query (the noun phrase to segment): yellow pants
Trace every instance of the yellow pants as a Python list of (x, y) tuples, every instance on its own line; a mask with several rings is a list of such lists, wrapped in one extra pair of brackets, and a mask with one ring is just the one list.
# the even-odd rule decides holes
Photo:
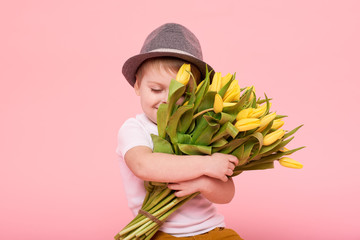
[(220, 227), (221, 228), (216, 228), (206, 233), (198, 235), (187, 237), (175, 237), (169, 234), (159, 231), (155, 234), (151, 240), (180, 240), (178, 239), (187, 240), (243, 240), (234, 230)]

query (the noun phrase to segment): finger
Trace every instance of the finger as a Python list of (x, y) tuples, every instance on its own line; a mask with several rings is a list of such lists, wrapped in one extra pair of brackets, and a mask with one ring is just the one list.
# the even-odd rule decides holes
[(172, 190), (179, 190), (180, 189), (180, 185), (178, 184), (168, 184), (168, 188)]
[(229, 169), (234, 170), (235, 166), (234, 163), (230, 162), (229, 161), (228, 167)]
[(177, 197), (181, 197), (186, 196), (185, 192), (183, 191), (177, 191), (173, 194)]
[(228, 169), (226, 173), (227, 176), (231, 176), (233, 174), (233, 170), (229, 169)]
[(225, 176), (221, 179), (223, 182), (227, 182), (228, 181), (228, 177), (226, 176)]
[(237, 165), (239, 160), (238, 159), (238, 158), (233, 155), (229, 155), (229, 161), (235, 164), (236, 165)]
[(177, 191), (174, 193), (176, 197), (182, 197), (187, 196), (195, 192), (191, 191), (185, 190), (180, 190), (182, 191)]

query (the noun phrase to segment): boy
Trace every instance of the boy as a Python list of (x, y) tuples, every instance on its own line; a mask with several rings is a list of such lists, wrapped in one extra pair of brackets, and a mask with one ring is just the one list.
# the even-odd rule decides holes
[(126, 61), (123, 67), (123, 73), (128, 82), (133, 86), (136, 93), (140, 98), (141, 105), (144, 113), (127, 120), (119, 130), (117, 152), (120, 157), (121, 171), (129, 206), (135, 216), (139, 210), (145, 196), (144, 181), (167, 182), (169, 188), (176, 191), (175, 196), (179, 197), (198, 192), (202, 193), (192, 199), (171, 215), (152, 239), (197, 239), (196, 237), (203, 239), (241, 239), (233, 230), (224, 228), (224, 217), (217, 213), (213, 203), (227, 203), (231, 201), (234, 195), (235, 188), (232, 179), (227, 177), (232, 175), (234, 167), (238, 164), (238, 159), (234, 156), (220, 153), (209, 156), (174, 155), (161, 153), (152, 153), (153, 145), (150, 134), (157, 134), (157, 110), (159, 105), (167, 101), (170, 80), (175, 78), (177, 72), (183, 63), (190, 63), (195, 80), (204, 79), (206, 63), (202, 61), (201, 47), (196, 37), (186, 28), (178, 24), (165, 24), (154, 30), (146, 39), (139, 55), (134, 56)]

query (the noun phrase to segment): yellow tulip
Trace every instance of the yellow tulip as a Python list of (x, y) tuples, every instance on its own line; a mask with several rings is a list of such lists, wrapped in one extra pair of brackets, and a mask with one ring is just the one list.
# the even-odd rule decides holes
[(225, 94), (224, 95), (224, 102), (227, 102), (238, 101), (240, 97), (240, 87), (237, 80), (233, 80), (230, 85)]
[(285, 130), (281, 129), (279, 129), (275, 131), (266, 135), (265, 136), (263, 140), (263, 145), (266, 146), (270, 145), (276, 141), (284, 136), (285, 132)]
[(284, 121), (281, 119), (278, 119), (274, 120), (273, 124), (271, 128), (272, 129), (274, 130), (278, 129), (284, 125)]
[(300, 169), (304, 166), (301, 163), (291, 158), (286, 157), (282, 157), (284, 158), (279, 159), (279, 163), (283, 166), (285, 167), (297, 169)]
[(228, 73), (226, 76), (222, 77), (221, 82), (221, 88), (227, 84), (231, 79), (232, 78), (232, 74)]
[(214, 112), (217, 113), (221, 112), (223, 109), (223, 102), (222, 97), (218, 94), (215, 95), (214, 104)]
[(223, 107), (228, 107), (236, 105), (238, 103), (232, 102), (223, 102)]
[(213, 91), (218, 92), (220, 90), (221, 86), (221, 74), (220, 72), (216, 72), (213, 77), (212, 83), (209, 87), (209, 91)]
[(276, 115), (275, 111), (274, 113), (269, 114), (265, 116), (260, 119), (261, 123), (260, 124), (259, 129), (255, 130), (258, 132), (261, 132), (266, 128), (269, 123), (275, 119)]
[(244, 118), (246, 119), (241, 119), (239, 120), (235, 123), (235, 127), (240, 131), (246, 131), (257, 128), (260, 124), (260, 120), (256, 118)]
[(183, 85), (187, 85), (188, 81), (189, 82), (191, 74), (190, 76), (191, 67), (190, 64), (183, 64), (179, 70), (176, 77), (176, 81), (177, 81), (183, 84)]
[[(289, 149), (285, 147), (283, 147), (278, 150), (281, 152), (285, 152), (289, 151)], [(288, 154), (285, 155), (291, 155), (292, 153)]]
[[(249, 117), (257, 118), (261, 116), (265, 113), (267, 106), (267, 104), (264, 104), (259, 107), (255, 109), (254, 110), (250, 116)], [(271, 102), (270, 105), (269, 107), (271, 107)]]
[(237, 114), (236, 119), (236, 120), (245, 119), (243, 118), (248, 118), (250, 116), (254, 109), (252, 108), (247, 108), (242, 110)]

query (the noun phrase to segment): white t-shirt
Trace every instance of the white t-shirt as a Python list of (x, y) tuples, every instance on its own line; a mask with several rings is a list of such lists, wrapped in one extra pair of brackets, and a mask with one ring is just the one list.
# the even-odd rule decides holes
[[(135, 176), (126, 164), (123, 157), (128, 150), (136, 146), (146, 146), (153, 149), (153, 144), (150, 133), (158, 135), (157, 125), (150, 121), (145, 114), (140, 114), (133, 118), (128, 119), (121, 127), (118, 134), (118, 145), (116, 151), (119, 157), (121, 174), (128, 202), (128, 205), (135, 217), (137, 215), (145, 196), (146, 192), (144, 186), (144, 181)], [(187, 202), (171, 215), (162, 226), (160, 230), (177, 237), (193, 236), (207, 232), (217, 227), (225, 227), (224, 218), (223, 216), (217, 213), (215, 205), (200, 194)]]

